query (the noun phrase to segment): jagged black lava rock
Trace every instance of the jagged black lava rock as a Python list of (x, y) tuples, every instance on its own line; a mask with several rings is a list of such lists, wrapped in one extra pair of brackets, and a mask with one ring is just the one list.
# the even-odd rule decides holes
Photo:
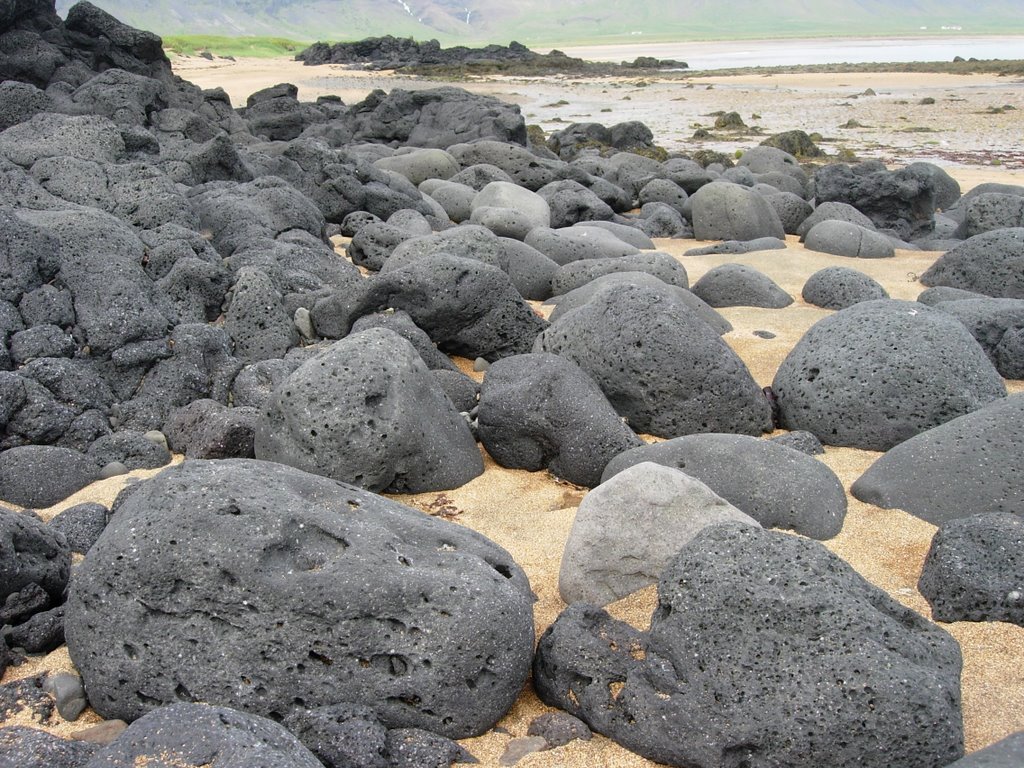
[(1018, 514), (994, 512), (960, 518), (943, 524), (935, 534), (920, 577), (918, 589), (931, 605), (933, 618), (938, 621), (1004, 621), (1024, 626), (1024, 519)]
[(49, 524), (51, 529), (64, 536), (71, 551), (80, 554), (85, 554), (98, 538), (106, 526), (110, 514), (108, 509), (101, 504), (93, 502), (84, 502), (64, 510), (54, 517)]
[(17, 725), (5, 725), (0, 731), (0, 764), (5, 768), (82, 768), (101, 747), (84, 741), (77, 741), (60, 738), (37, 728)]
[(585, 602), (571, 605), (542, 636), (534, 664), (534, 684), (543, 702), (562, 708), (632, 751), (657, 762), (678, 766), (784, 765), (793, 768), (829, 765), (924, 768), (948, 764), (964, 754), (960, 697), (961, 653), (954, 638), (870, 584), (816, 541), (729, 522), (707, 527), (686, 545), (663, 572), (649, 632), (643, 634)]
[(921, 283), (929, 287), (944, 286), (967, 290), (993, 297), (1024, 299), (1024, 270), (1021, 266), (1024, 261), (1024, 228), (1017, 227), (992, 231), (974, 236), (944, 254), (921, 275)]
[(958, 321), (941, 311), (915, 302), (877, 300), (857, 303), (822, 320), (808, 330), (779, 367), (772, 386), (779, 403), (781, 427), (811, 431), (824, 443), (883, 451), (911, 437), (1006, 395), (1003, 380), (969, 332)]
[(278, 462), (377, 491), (416, 492), (449, 489), (463, 485), (483, 472), (482, 460), (466, 421), (459, 415), (410, 342), (386, 328), (370, 328), (340, 340), (296, 369), (272, 394), (257, 425), (253, 448), (257, 458)]
[(670, 437), (697, 432), (734, 432), (757, 435), (770, 428), (770, 407), (744, 364), (699, 316), (666, 292), (625, 284), (599, 293), (581, 307), (564, 315), (538, 338), (533, 351), (557, 353), (576, 363), (597, 382), (616, 411), (638, 432)]
[(987, 512), (1024, 513), (1024, 499), (1020, 491), (1024, 482), (1024, 471), (1018, 458), (1024, 454), (1024, 394), (1014, 394), (926, 431), (892, 448), (879, 458), (852, 484), (851, 493), (859, 500), (885, 508), (899, 508), (936, 525), (969, 515)]
[(175, 409), (170, 414), (163, 428), (171, 448), (189, 458), (205, 459), (254, 458), (254, 436), (261, 414), (257, 408), (238, 405), (230, 408), (214, 400), (202, 398)]
[(66, 539), (57, 531), (48, 527), (30, 513), (15, 512), (0, 508), (0, 604), (32, 585), (42, 590), (54, 605), (62, 602), (70, 574), (71, 552)]
[(502, 466), (532, 470), (549, 468), (553, 474), (578, 485), (592, 487), (601, 482), (601, 474), (609, 459), (643, 443), (622, 421), (593, 379), (572, 362), (563, 357), (549, 354), (528, 354), (498, 360), (488, 369), (480, 394), (477, 435), (489, 454)]
[(274, 463), (246, 460), (188, 461), (124, 491), (107, 529), (79, 567), (68, 599), (65, 626), (69, 651), (85, 683), (91, 705), (105, 717), (132, 720), (157, 706), (182, 700), (201, 700), (281, 719), (298, 710), (347, 702), (369, 704), (388, 727), (421, 727), (456, 739), (484, 732), (511, 706), (526, 679), (533, 646), (531, 595), (526, 576), (507, 553), (481, 535), (351, 486)]

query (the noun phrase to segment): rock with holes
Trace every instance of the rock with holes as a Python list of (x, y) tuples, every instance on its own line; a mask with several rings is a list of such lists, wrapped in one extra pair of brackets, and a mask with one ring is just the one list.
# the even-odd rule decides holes
[(156, 709), (135, 721), (113, 742), (96, 753), (83, 768), (133, 768), (146, 765), (202, 766), (215, 765), (220, 768), (321, 768), (321, 763), (301, 742), (281, 725), (267, 718), (225, 706), (178, 702)]
[(933, 618), (939, 621), (1004, 621), (1024, 626), (1024, 519), (1018, 514), (991, 512), (962, 518), (945, 523), (934, 536), (917, 586), (931, 606)]
[(623, 423), (596, 383), (574, 363), (556, 355), (531, 354), (510, 357), (497, 361), (488, 369), (480, 394), (477, 435), (489, 454), (502, 466), (532, 470), (548, 468), (557, 476), (576, 484), (591, 487), (598, 484), (606, 463), (622, 451), (641, 445), (640, 439)]
[(28, 589), (38, 592), (44, 600), (43, 608), (62, 602), (69, 578), (71, 565), (71, 550), (64, 536), (54, 529), (49, 527), (30, 513), (11, 511), (0, 507), (0, 616), (10, 607), (11, 597)]
[(960, 320), (983, 348), (991, 361), (1002, 376), (1007, 379), (1024, 379), (1024, 346), (1021, 342), (1024, 337), (1024, 299), (977, 298), (938, 303), (937, 307)]
[(806, 234), (805, 245), (809, 250), (836, 255), (855, 258), (888, 258), (895, 255), (894, 245), (887, 237), (880, 233), (856, 224), (835, 220), (824, 220), (814, 225)]
[(1024, 228), (1017, 227), (992, 231), (974, 236), (942, 255), (921, 277), (921, 284), (932, 287), (942, 286), (972, 291), (994, 297), (1024, 299)]
[(922, 433), (898, 445), (879, 458), (851, 487), (851, 493), (862, 501), (886, 508), (899, 508), (936, 525), (965, 516), (987, 512), (1024, 513), (1024, 469), (1019, 458), (1024, 454), (1024, 394), (1014, 394)]
[(707, 525), (729, 521), (757, 526), (758, 522), (735, 507), (698, 479), (680, 470), (651, 462), (641, 462), (626, 468), (588, 493), (579, 505), (562, 557), (558, 585), (564, 603), (582, 602), (605, 605), (656, 582), (663, 569), (682, 547)]
[(793, 299), (767, 275), (747, 265), (729, 263), (716, 266), (703, 275), (692, 287), (692, 292), (712, 307), (748, 306), (780, 309), (793, 303)]
[(969, 238), (986, 232), (1008, 228), (1019, 228), (1024, 226), (1024, 197), (1016, 194), (982, 193), (965, 202), (963, 209), (964, 219), (956, 231), (956, 237)]
[(289, 349), (297, 344), (299, 336), (294, 323), (282, 304), (281, 296), (266, 273), (256, 268), (244, 267), (238, 271), (233, 289), (233, 295), (224, 320), (224, 328), (232, 339), (234, 347), (234, 356), (246, 362), (250, 362), (283, 357)]
[(802, 289), (802, 298), (810, 304), (827, 309), (839, 310), (863, 301), (889, 298), (888, 292), (882, 285), (869, 276), (857, 270), (839, 266), (830, 266), (817, 271), (808, 278)]
[(14, 505), (38, 508), (47, 507), (57, 503), (99, 478), (99, 468), (91, 458), (76, 450), (48, 445), (20, 445), (0, 453), (0, 499)]
[(84, 741), (75, 741), (61, 738), (34, 727), (6, 724), (0, 731), (0, 748), (5, 766), (21, 768), (81, 768), (100, 747)]
[(539, 698), (584, 720), (593, 729), (646, 758), (666, 765), (717, 768), (762, 765), (814, 768), (824, 765), (920, 768), (948, 765), (964, 753), (960, 695), (961, 655), (956, 641), (947, 633), (872, 585), (818, 542), (735, 522), (706, 527), (680, 551), (661, 575), (649, 632), (640, 632), (587, 603), (572, 604), (541, 637), (532, 675)]
[(605, 275), (620, 272), (642, 272), (650, 274), (668, 284), (685, 289), (689, 288), (688, 276), (684, 266), (675, 258), (668, 254), (655, 251), (605, 259), (589, 259), (577, 261), (561, 266), (554, 274), (551, 279), (552, 294), (556, 296), (567, 293)]
[(272, 394), (256, 427), (254, 446), (256, 458), (278, 462), (373, 490), (413, 493), (459, 487), (483, 472), (482, 460), (468, 425), (448, 399), (413, 346), (401, 336), (385, 328), (372, 328), (346, 337), (298, 367)]
[(796, 233), (800, 237), (801, 243), (805, 240), (807, 233), (815, 226), (823, 221), (838, 221), (853, 224), (871, 230), (876, 229), (872, 220), (848, 203), (837, 201), (825, 201), (818, 204), (809, 215), (805, 217), (798, 227)]
[(698, 315), (665, 290), (653, 290), (636, 285), (625, 284), (598, 293), (584, 305), (566, 314), (538, 337), (533, 351), (557, 353), (576, 363), (596, 381), (614, 408), (638, 432), (670, 437), (699, 432), (734, 432), (757, 435), (771, 427), (770, 406), (742, 361)]
[(511, 706), (526, 679), (533, 648), (532, 598), (527, 578), (508, 553), (479, 534), (355, 487), (278, 464), (251, 460), (193, 461), (177, 465), (121, 494), (110, 524), (77, 571), (64, 622), (70, 653), (83, 678), (93, 708), (103, 716), (130, 721), (163, 704), (200, 700), (278, 719), (298, 711), (347, 702), (368, 704), (387, 727), (418, 727), (458, 739), (488, 730)]
[(686, 436), (633, 449), (614, 458), (606, 467), (602, 482), (629, 468), (643, 462), (652, 462), (683, 471), (705, 484), (714, 492), (765, 527), (788, 529), (812, 538), (828, 539), (838, 534), (842, 528), (847, 508), (847, 499), (843, 486), (830, 468), (805, 453), (774, 442), (741, 435), (711, 433)]
[(778, 400), (782, 427), (810, 431), (826, 444), (885, 451), (904, 440), (1006, 396), (1005, 383), (976, 341), (961, 323), (942, 311), (912, 301), (878, 300), (858, 303), (823, 319), (809, 329), (779, 367), (772, 386)]
[(716, 182), (703, 186), (692, 195), (688, 202), (691, 206), (694, 237), (699, 240), (752, 240), (764, 237), (785, 239), (785, 232), (780, 219), (774, 208), (760, 195), (741, 185), (727, 182)]

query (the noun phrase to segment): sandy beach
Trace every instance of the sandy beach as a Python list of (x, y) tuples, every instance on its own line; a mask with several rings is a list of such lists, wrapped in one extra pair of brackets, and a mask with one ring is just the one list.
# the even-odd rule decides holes
[[(519, 104), (526, 119), (550, 132), (575, 121), (617, 122), (642, 119), (653, 130), (656, 142), (673, 152), (709, 148), (730, 152), (754, 146), (771, 133), (797, 128), (822, 134), (820, 145), (831, 155), (843, 149), (898, 165), (926, 159), (942, 165), (967, 190), (985, 181), (1024, 185), (1024, 101), (1021, 83), (993, 76), (864, 73), (692, 78), (688, 81), (624, 78), (579, 81), (566, 78), (476, 80), (458, 85)], [(538, 636), (565, 607), (556, 591), (560, 558), (576, 509), (586, 490), (555, 479), (551, 474), (504, 469), (485, 456), (485, 473), (461, 489), (393, 498), (428, 512), (444, 506), (456, 522), (479, 531), (507, 549), (528, 574), (537, 599), (533, 613)], [(779, 364), (811, 325), (831, 313), (805, 303), (799, 295), (808, 276), (827, 265), (858, 268), (883, 284), (893, 298), (914, 300), (924, 288), (917, 279), (941, 254), (900, 250), (893, 259), (856, 260), (810, 252), (790, 237), (787, 249), (736, 256), (683, 256), (702, 242), (659, 239), (656, 247), (679, 258), (693, 283), (716, 264), (745, 263), (767, 274), (796, 300), (782, 311), (739, 307), (719, 310), (735, 327), (723, 338), (740, 355), (761, 387), (769, 385)], [(976, 751), (1024, 727), (1024, 628), (1005, 623), (958, 623), (941, 625), (959, 641), (964, 659), (962, 692), (967, 751)], [(899, 510), (883, 510), (850, 498), (844, 530), (825, 545), (895, 599), (928, 617), (931, 613), (916, 585), (935, 527)], [(237, 107), (255, 90), (284, 81), (296, 84), (304, 101), (332, 93), (352, 104), (375, 88), (427, 88), (438, 83), (385, 73), (353, 72), (335, 66), (310, 67), (288, 60), (236, 61), (178, 58), (175, 72), (205, 88), (224, 87)], [(591, 740), (528, 756), (517, 765), (625, 768), (654, 765), (598, 735)], [(525, 735), (530, 721), (545, 710), (528, 685), (508, 715), (489, 734), (462, 742), (483, 766), (496, 766), (511, 739)], [(829, 448), (822, 458), (847, 489), (880, 454), (855, 449)], [(697, 125), (711, 126), (718, 111), (735, 111), (764, 134), (726, 135), (699, 142), (690, 139)], [(88, 500), (110, 505), (126, 478), (115, 478), (94, 484), (40, 515), (48, 520), (64, 508)], [(644, 628), (654, 605), (653, 589), (646, 589), (611, 606), (612, 615)], [(65, 648), (8, 671), (2, 682), (71, 666)], [(99, 720), (89, 709), (76, 723), (65, 723), (57, 716), (42, 727), (66, 736)], [(479, 379), (470, 361), (456, 359), (462, 369)], [(1024, 392), (1024, 381), (1007, 382), (1010, 392)], [(754, 331), (770, 331), (774, 338), (760, 338)], [(852, 119), (862, 128), (839, 128)], [(1009, 104), (1017, 110), (989, 111)], [(337, 239), (340, 255), (345, 241)]]

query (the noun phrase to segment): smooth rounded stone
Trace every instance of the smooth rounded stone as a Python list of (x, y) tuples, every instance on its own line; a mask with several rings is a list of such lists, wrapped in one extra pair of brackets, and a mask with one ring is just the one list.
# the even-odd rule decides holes
[(44, 284), (38, 288), (23, 295), (18, 305), (18, 309), (27, 327), (31, 327), (46, 324), (54, 325), (63, 328), (73, 326), (75, 322), (75, 316), (72, 293), (65, 289), (59, 289), (50, 284)]
[(171, 765), (167, 758), (173, 755), (173, 765), (204, 767), (214, 759), (218, 768), (321, 768), (323, 764), (285, 728), (271, 719), (224, 706), (211, 706), (207, 704), (175, 702), (155, 709), (134, 722), (113, 742), (99, 751), (83, 768), (134, 768), (141, 765)]
[(651, 238), (665, 238), (684, 239), (693, 237), (693, 231), (681, 214), (673, 208), (665, 204), (657, 202), (648, 202), (642, 206), (637, 224), (641, 230)]
[(821, 455), (825, 453), (825, 449), (822, 445), (820, 440), (811, 433), (806, 431), (797, 430), (769, 438), (771, 442), (796, 450), (808, 455)]
[(424, 214), (417, 210), (411, 209), (400, 209), (391, 214), (385, 222), (415, 236), (431, 234), (433, 230), (430, 222)]
[(363, 316), (353, 323), (351, 332), (355, 333), (375, 327), (384, 328), (392, 331), (407, 340), (416, 350), (427, 367), (432, 370), (448, 370), (457, 371), (458, 369), (448, 356), (441, 352), (427, 334), (414, 323), (409, 314), (401, 310), (381, 312)]
[(696, 313), (669, 293), (627, 284), (599, 292), (584, 305), (566, 314), (537, 338), (534, 352), (554, 352), (574, 362), (595, 379), (616, 411), (638, 432), (669, 438), (696, 432), (720, 431), (759, 434), (771, 427), (770, 407), (742, 361)]
[(958, 288), (953, 288), (945, 286), (937, 286), (935, 287), (926, 289), (919, 294), (916, 300), (920, 303), (930, 306), (936, 306), (943, 302), (964, 300), (968, 299), (989, 298), (983, 294)]
[(722, 498), (700, 480), (677, 469), (650, 462), (641, 462), (624, 469), (586, 494), (578, 508), (562, 556), (558, 585), (560, 597), (567, 605), (579, 602), (603, 606), (656, 582), (665, 567), (681, 548), (706, 526), (727, 521), (756, 526), (758, 522)]
[(507, 743), (504, 751), (498, 761), (498, 766), (513, 766), (529, 755), (549, 749), (547, 741), (543, 737), (531, 736), (513, 738)]
[(559, 265), (564, 265), (577, 260), (614, 258), (638, 253), (639, 249), (623, 241), (610, 232), (594, 228), (581, 228), (571, 227), (555, 229), (541, 227), (533, 229), (525, 239), (526, 244), (532, 246)]
[(911, 437), (1005, 396), (1006, 390), (1002, 378), (964, 326), (944, 312), (911, 301), (877, 300), (857, 303), (818, 322), (808, 330), (779, 367), (772, 385), (779, 407), (780, 427), (810, 431), (826, 444), (884, 451)]
[(740, 185), (745, 187), (752, 188), (756, 182), (753, 172), (744, 167), (733, 166), (723, 171), (719, 178), (720, 180)]
[(315, 341), (316, 335), (308, 307), (301, 306), (296, 308), (292, 316), (292, 321), (297, 332), (299, 333), (300, 341)]
[(1020, 267), (1024, 254), (1024, 228), (1009, 228), (980, 234), (970, 238), (935, 261), (921, 276), (920, 280), (923, 285), (931, 287), (942, 286), (964, 289), (994, 297), (1024, 299), (1024, 271)]
[(657, 247), (650, 237), (637, 227), (629, 224), (622, 224), (610, 221), (583, 221), (572, 225), (576, 229), (594, 228), (609, 232), (621, 240), (641, 250), (653, 250)]
[(768, 237), (745, 241), (730, 240), (711, 245), (688, 250), (684, 254), (684, 256), (714, 255), (723, 254), (742, 254), (765, 250), (782, 250), (787, 247), (785, 241), (772, 237)]
[(981, 346), (1002, 377), (1008, 379), (1024, 379), (1024, 356), (1019, 336), (1024, 330), (1024, 299), (1004, 299), (983, 297), (938, 303), (937, 308), (954, 316), (966, 327)]
[(424, 148), (401, 152), (374, 161), (373, 165), (379, 168), (399, 173), (412, 183), (418, 185), (428, 179), (447, 179), (459, 172), (461, 167), (454, 157), (443, 149)]
[(588, 303), (595, 297), (607, 291), (614, 290), (623, 285), (636, 286), (668, 296), (672, 300), (680, 303), (694, 313), (719, 335), (729, 332), (733, 328), (726, 319), (689, 290), (665, 283), (653, 275), (643, 272), (616, 272), (598, 277), (565, 294), (555, 297), (552, 301), (556, 306), (549, 316), (552, 323), (556, 321), (573, 310)]
[(506, 273), (481, 262), (440, 253), (424, 255), (402, 268), (380, 274), (349, 292), (335, 294), (315, 304), (310, 313), (320, 336), (337, 338), (347, 334), (353, 322), (361, 316), (389, 308), (406, 311), (443, 351), (472, 359), (483, 357), (489, 360), (530, 351), (537, 334), (548, 325), (526, 304)]
[(51, 528), (31, 514), (24, 512), (15, 512), (0, 507), (0, 607), (9, 602), (12, 596), (28, 588), (41, 589), (53, 604), (62, 603), (70, 574), (71, 551), (67, 542), (57, 530)]
[(477, 405), (481, 385), (473, 379), (457, 370), (437, 369), (432, 369), (431, 373), (441, 388), (458, 411), (464, 414), (471, 412)]
[(798, 234), (800, 227), (813, 211), (812, 205), (800, 196), (791, 192), (779, 191), (780, 192), (762, 195), (779, 217), (786, 234), (793, 235)]
[(681, 212), (688, 197), (686, 190), (672, 180), (665, 178), (653, 179), (643, 186), (638, 195), (638, 201), (641, 206), (649, 202), (658, 202), (666, 204)]
[(983, 193), (964, 203), (964, 219), (956, 231), (956, 236), (967, 239), (986, 232), (1003, 229), (1024, 227), (1024, 197), (1015, 194)]
[(65, 673), (49, 673), (43, 683), (43, 689), (54, 697), (57, 711), (65, 721), (75, 721), (87, 706), (84, 689), (81, 679), (77, 674)]
[(58, 737), (34, 727), (9, 724), (0, 729), (0, 752), (3, 756), (5, 765), (12, 768), (80, 768), (86, 764), (99, 748), (97, 745)]
[(841, 256), (859, 258), (889, 258), (895, 256), (895, 249), (892, 242), (884, 235), (855, 224), (833, 220), (825, 220), (813, 226), (807, 233), (804, 240), (805, 247), (809, 250)]
[(8, 449), (0, 454), (0, 499), (15, 505), (34, 508), (48, 508), (100, 478), (96, 463), (83, 453), (71, 449), (40, 445), (26, 445)]
[(125, 475), (130, 472), (129, 468), (122, 462), (118, 461), (113, 461), (106, 464), (102, 465), (99, 471), (99, 478), (104, 480), (119, 476)]
[(273, 393), (256, 428), (254, 448), (256, 458), (280, 463), (373, 490), (414, 493), (455, 488), (483, 473), (483, 464), (471, 431), (434, 379), (413, 346), (401, 336), (385, 328), (371, 328), (335, 342), (326, 351), (299, 366)]
[(471, 224), (483, 226), (498, 236), (523, 240), (534, 227), (536, 223), (526, 214), (513, 208), (478, 206), (473, 209), (470, 219)]
[(802, 452), (771, 441), (733, 434), (699, 434), (675, 438), (664, 442), (642, 446), (617, 456), (606, 467), (602, 480), (607, 481), (619, 473), (642, 462), (652, 462), (682, 471), (705, 484), (714, 492), (765, 527), (787, 529), (812, 538), (826, 540), (841, 532), (847, 508), (845, 491), (835, 474), (824, 464)]
[(691, 214), (695, 238), (699, 240), (752, 240), (763, 237), (773, 237), (781, 240), (785, 239), (785, 232), (778, 215), (763, 197), (740, 185), (723, 182), (714, 182), (703, 186), (690, 197)]
[(763, 196), (772, 195), (780, 192), (795, 195), (802, 198), (807, 192), (806, 182), (802, 182), (793, 176), (781, 171), (774, 171), (766, 173), (755, 174), (755, 183), (752, 189)]
[(477, 192), (473, 187), (449, 181), (445, 181), (435, 184), (429, 184), (425, 181), (421, 186), (421, 191), (436, 201), (442, 208), (450, 220), (456, 223), (461, 223), (470, 219), (472, 212), (472, 204)]
[(480, 191), (489, 183), (496, 181), (515, 183), (514, 179), (502, 169), (490, 163), (474, 163), (468, 166), (464, 165), (463, 169), (447, 180), (453, 183), (459, 183), (470, 187), (476, 191)]
[(382, 222), (372, 222), (365, 225), (358, 230), (346, 247), (346, 254), (354, 264), (378, 272), (396, 248), (411, 237), (409, 233), (395, 226)]
[(1024, 500), (1020, 492), (1024, 471), (1019, 460), (1024, 451), (1024, 395), (1014, 394), (922, 433), (896, 446), (877, 459), (851, 487), (851, 493), (859, 500), (885, 508), (900, 508), (937, 526), (969, 515), (987, 512), (1001, 512), (1024, 514)]
[(931, 605), (933, 620), (946, 622), (967, 621), (1002, 621), (1024, 626), (1024, 521), (1019, 514), (993, 512), (965, 517), (944, 523), (934, 535), (917, 588)]
[(547, 201), (541, 196), (536, 193), (515, 184), (507, 182), (496, 181), (488, 184), (474, 196), (471, 206), (471, 210), (485, 207), (498, 208), (509, 208), (517, 211), (534, 227), (551, 227), (551, 213)]
[(551, 227), (557, 229), (567, 227), (583, 221), (609, 220), (615, 215), (611, 205), (600, 197), (595, 191), (572, 179), (551, 182), (536, 191), (548, 203), (551, 216)]
[(541, 714), (531, 720), (526, 733), (531, 736), (541, 736), (547, 743), (549, 748), (556, 748), (567, 744), (577, 739), (586, 741), (592, 739), (592, 732), (583, 721), (563, 711), (554, 711)]
[(827, 309), (840, 310), (862, 301), (889, 298), (889, 294), (881, 284), (862, 272), (847, 267), (831, 266), (817, 271), (808, 278), (802, 289), (802, 297), (807, 303)]
[(68, 115), (53, 113), (40, 113), (25, 121), (7, 129), (0, 134), (0, 155), (25, 168), (30, 168), (41, 159), (52, 157), (68, 157), (102, 163), (115, 163), (122, 159), (125, 153), (124, 141), (117, 126), (108, 118), (96, 115)]
[(106, 526), (110, 512), (104, 505), (93, 502), (84, 502), (64, 510), (54, 517), (48, 524), (52, 530), (64, 536), (71, 551), (80, 554), (85, 554), (95, 542)]
[[(520, 145), (485, 139), (468, 143), (464, 143), (449, 145), (448, 150), (464, 168), (475, 165), (483, 164), (497, 167), (506, 173), (512, 182), (531, 191), (536, 191), (556, 178), (555, 169), (560, 163), (540, 159), (526, 148)], [(461, 182), (457, 174), (454, 178)]]
[(533, 669), (533, 683), (542, 702), (564, 709), (634, 753), (665, 765), (725, 768), (743, 763), (815, 768), (824, 765), (899, 766), (922, 768), (949, 764), (964, 753), (960, 698), (961, 652), (955, 640), (944, 631), (872, 585), (817, 541), (746, 525), (727, 523), (706, 527), (663, 570), (649, 632), (640, 632), (583, 602), (568, 607), (541, 637)]
[(586, 259), (560, 266), (551, 279), (551, 291), (554, 296), (559, 296), (570, 292), (602, 276), (622, 272), (641, 272), (649, 274), (670, 285), (685, 289), (689, 289), (689, 279), (684, 266), (674, 257), (668, 254), (659, 252), (648, 252), (607, 259)]
[(807, 233), (816, 225), (824, 221), (842, 221), (872, 230), (876, 229), (875, 225), (870, 218), (848, 203), (836, 201), (827, 201), (818, 203), (810, 214), (803, 221), (798, 228), (796, 234), (800, 237), (801, 243), (805, 240)]
[(110, 525), (78, 569), (67, 604), (66, 632), (69, 652), (86, 685), (92, 707), (103, 716), (133, 720), (152, 708), (187, 697), (281, 718), (297, 711), (346, 702), (370, 704), (387, 727), (420, 727), (455, 739), (483, 733), (505, 714), (525, 683), (533, 647), (532, 597), (526, 575), (507, 552), (479, 534), (363, 490), (279, 464), (247, 460), (187, 461), (123, 492)]
[(497, 361), (487, 371), (480, 393), (477, 436), (489, 454), (502, 466), (536, 471), (547, 468), (556, 476), (578, 485), (590, 487), (599, 484), (606, 463), (620, 453), (643, 443), (622, 421), (596, 383), (573, 362), (552, 354), (530, 354), (510, 357)]
[(517, 239), (499, 237), (507, 262), (503, 268), (522, 297), (528, 300), (542, 301), (551, 297), (551, 281), (560, 266), (535, 248)]
[(184, 454), (186, 458), (204, 459), (253, 458), (256, 426), (260, 418), (260, 411), (255, 408), (237, 405), (230, 408), (212, 399), (199, 399), (172, 411), (164, 425), (170, 444), (176, 453)]
[(48, 325), (39, 325), (14, 333), (10, 338), (9, 346), (11, 358), (15, 365), (19, 367), (37, 358), (71, 358), (78, 350), (78, 346), (72, 336), (59, 327)]
[(171, 455), (166, 445), (158, 445), (139, 432), (123, 430), (99, 438), (91, 445), (86, 453), (100, 468), (114, 462), (119, 462), (130, 470), (158, 468), (165, 465), (171, 461)]
[[(808, 178), (798, 159), (793, 154), (778, 147), (765, 143), (744, 151), (737, 161), (737, 167), (749, 169), (756, 176), (775, 173), (780, 173), (796, 181), (802, 186), (806, 186)], [(767, 142), (779, 137), (771, 137)]]
[(747, 306), (780, 309), (793, 303), (793, 299), (780, 287), (766, 275), (749, 266), (729, 263), (716, 266), (703, 275), (692, 287), (692, 292), (712, 307)]

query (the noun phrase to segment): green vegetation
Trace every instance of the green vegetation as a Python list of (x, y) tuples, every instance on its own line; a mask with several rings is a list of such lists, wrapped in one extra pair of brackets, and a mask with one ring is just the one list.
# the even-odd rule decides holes
[(307, 47), (309, 43), (276, 37), (233, 37), (209, 35), (175, 35), (163, 37), (164, 48), (173, 53), (194, 56), (206, 52), (218, 57), (246, 57), (269, 58), (283, 56), (292, 56)]

